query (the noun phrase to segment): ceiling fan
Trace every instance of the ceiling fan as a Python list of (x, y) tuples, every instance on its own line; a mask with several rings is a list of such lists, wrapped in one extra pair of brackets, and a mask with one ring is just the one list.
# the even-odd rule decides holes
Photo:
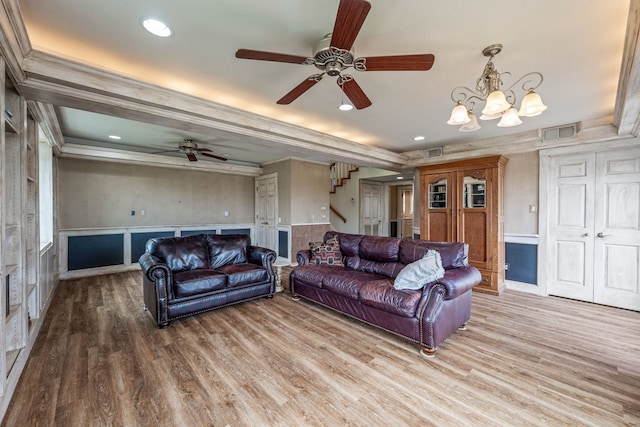
[(190, 139), (185, 138), (183, 142), (179, 144), (177, 149), (158, 152), (154, 153), (155, 154), (165, 153), (172, 152), (183, 152), (187, 157), (190, 161), (197, 161), (196, 153), (205, 156), (217, 159), (223, 161), (227, 161), (227, 158), (207, 153), (213, 151), (207, 148), (198, 148), (198, 145)]
[(412, 71), (428, 70), (432, 67), (435, 55), (429, 54), (401, 55), (355, 58), (352, 49), (353, 44), (371, 7), (368, 0), (340, 0), (334, 27), (332, 33), (326, 35), (316, 46), (313, 52), (313, 57), (308, 57), (254, 50), (246, 49), (239, 49), (236, 53), (237, 58), (309, 65), (313, 64), (323, 72), (311, 75), (279, 100), (277, 104), (289, 104), (308, 90), (323, 78), (324, 74), (331, 76), (338, 76), (337, 83), (345, 94), (357, 109), (363, 109), (373, 104), (351, 75), (341, 73), (345, 70), (352, 67), (359, 71)]

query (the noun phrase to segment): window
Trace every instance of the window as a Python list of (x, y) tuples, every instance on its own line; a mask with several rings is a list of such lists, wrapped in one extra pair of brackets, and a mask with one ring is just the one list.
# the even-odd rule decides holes
[(51, 145), (48, 142), (40, 140), (38, 148), (39, 166), (39, 201), (40, 245), (41, 249), (48, 245), (53, 243), (53, 154)]

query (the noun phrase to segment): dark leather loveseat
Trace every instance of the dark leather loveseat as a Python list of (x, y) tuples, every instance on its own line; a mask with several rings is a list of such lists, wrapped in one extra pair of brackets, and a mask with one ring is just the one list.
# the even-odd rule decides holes
[(191, 236), (180, 237), (152, 238), (146, 244), (146, 250), (139, 260), (143, 275), (143, 289), (145, 308), (150, 312), (158, 327), (165, 327), (173, 320), (261, 297), (272, 297), (275, 291), (275, 276), (272, 268), (277, 254), (271, 249), (252, 246), (248, 235), (230, 235), (200, 234)]
[[(468, 264), (468, 245), (460, 242), (453, 243), (348, 234), (329, 231), (324, 236), (325, 243), (336, 236), (339, 244), (342, 265), (314, 264), (311, 250), (302, 250), (297, 253), (298, 266), (290, 273), (290, 290), (294, 299), (302, 297), (406, 338), (421, 345), (421, 355), (433, 356), (439, 345), (458, 329), (464, 329), (470, 317), (472, 288), (481, 281), (481, 275), (476, 268)], [(393, 282), (404, 267), (423, 258), (431, 248), (439, 253), (444, 276), (431, 282), (416, 290), (396, 290)]]

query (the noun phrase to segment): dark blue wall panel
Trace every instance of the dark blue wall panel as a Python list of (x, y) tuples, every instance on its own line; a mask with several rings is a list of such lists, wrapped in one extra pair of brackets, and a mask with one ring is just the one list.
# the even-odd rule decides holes
[(250, 235), (251, 234), (251, 230), (247, 228), (242, 228), (244, 229), (223, 229), (221, 230), (221, 234), (225, 235), (232, 234), (246, 234)]
[(289, 257), (288, 236), (288, 231), (284, 231), (280, 230), (278, 232), (278, 256), (282, 257), (287, 258)]
[(510, 265), (505, 274), (507, 280), (533, 284), (537, 284), (537, 245), (517, 243), (505, 243), (505, 263)]
[(141, 255), (145, 252), (145, 246), (147, 241), (152, 238), (161, 237), (172, 237), (175, 235), (173, 231), (169, 232), (155, 232), (133, 233), (131, 235), (131, 262), (136, 263)]
[(104, 235), (80, 236), (72, 236), (68, 237), (68, 271), (90, 268), (124, 264), (124, 250), (123, 246), (124, 234), (106, 234)]
[(216, 234), (216, 230), (182, 230), (180, 234), (182, 235), (180, 236), (187, 236), (201, 234)]

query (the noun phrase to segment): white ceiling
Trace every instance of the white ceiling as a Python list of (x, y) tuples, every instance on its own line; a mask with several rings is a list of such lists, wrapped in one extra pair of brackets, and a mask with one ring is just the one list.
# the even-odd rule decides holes
[[(583, 121), (608, 119), (613, 115), (622, 60), (629, 0), (541, 0), (528, 2), (508, 0), (371, 0), (372, 8), (354, 44), (355, 56), (431, 53), (436, 56), (432, 70), (419, 72), (351, 72), (374, 105), (367, 109), (342, 112), (337, 109), (342, 93), (331, 77), (326, 77), (290, 105), (277, 105), (275, 101), (317, 70), (314, 66), (235, 59), (235, 50), (245, 48), (312, 57), (313, 44), (332, 30), (339, 0), (191, 0), (187, 3), (173, 0), (67, 0), (63, 2), (18, 0), (32, 49), (256, 114), (362, 144), (382, 148), (397, 153), (495, 137)], [(61, 103), (55, 107), (66, 142), (115, 148), (154, 152), (175, 147), (185, 137), (235, 161), (261, 164), (292, 156), (328, 162), (331, 156), (304, 147), (294, 151), (240, 135), (191, 132), (69, 108)], [(496, 128), (496, 121), (481, 122), (482, 130), (464, 134), (446, 123), (453, 105), (450, 91), (458, 85), (473, 87), (487, 60), (480, 51), (492, 43), (502, 43), (505, 47), (495, 60), (497, 70), (513, 74), (504, 78), (507, 85), (529, 71), (540, 71), (545, 79), (538, 92), (549, 109), (540, 116), (523, 119), (523, 125), (513, 128)], [(146, 33), (139, 22), (144, 16), (164, 20), (176, 33), (165, 40)], [(116, 133), (124, 138), (115, 146), (106, 136)], [(415, 135), (425, 135), (425, 141), (413, 141)]]

